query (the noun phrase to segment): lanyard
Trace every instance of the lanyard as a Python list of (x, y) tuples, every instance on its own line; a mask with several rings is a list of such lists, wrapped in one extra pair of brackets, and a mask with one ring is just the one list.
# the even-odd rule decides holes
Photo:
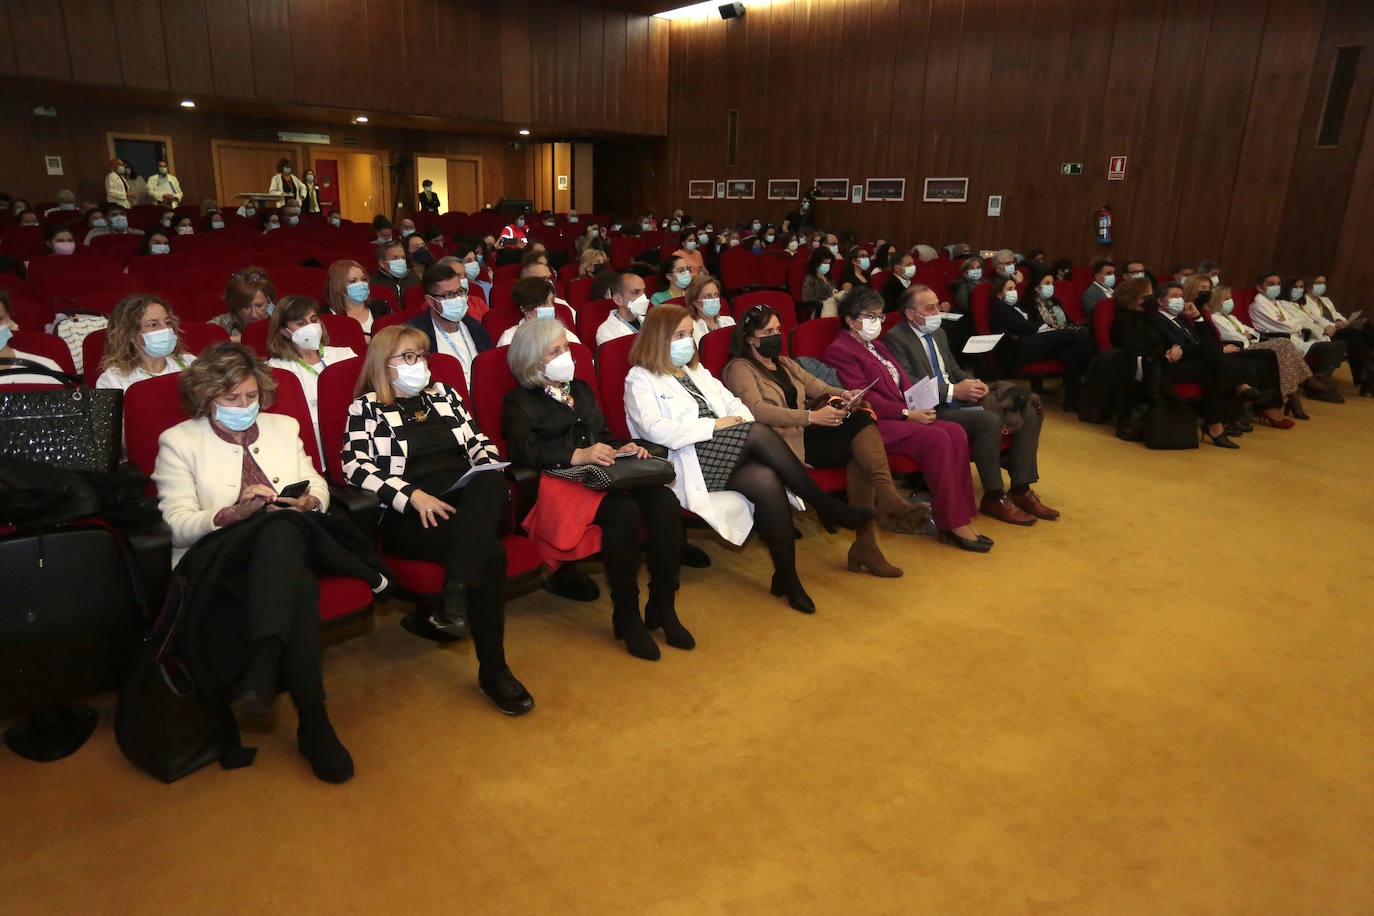
[[(293, 361), (305, 370), (318, 377), (320, 373), (320, 370), (298, 358)], [(323, 350), (319, 351), (320, 361), (321, 368), (328, 368), (327, 363), (325, 360)]]
[[(185, 370), (185, 364), (178, 358), (172, 355), (171, 360), (177, 365), (178, 371)], [(141, 365), (137, 368), (144, 373), (149, 378), (156, 378), (157, 376), (151, 373)], [(165, 369), (162, 374), (166, 374)]]
[(437, 322), (433, 322), (434, 329), (443, 339), (454, 353), (463, 363), (465, 368), (471, 361), (470, 354), (465, 360), (462, 354), (468, 352), (466, 346), (460, 350), (448, 333), (443, 328), (439, 326)]

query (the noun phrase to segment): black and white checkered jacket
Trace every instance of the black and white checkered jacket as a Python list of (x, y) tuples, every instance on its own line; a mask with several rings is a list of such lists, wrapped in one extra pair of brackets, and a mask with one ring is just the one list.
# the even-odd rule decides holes
[[(384, 505), (403, 512), (415, 488), (404, 479), (408, 449), (401, 412), (397, 406), (380, 404), (373, 391), (352, 400), (349, 408), (346, 432), (341, 454), (343, 474), (350, 484), (375, 493)], [(436, 414), (452, 429), (456, 443), (465, 451), (471, 464), (500, 461), (496, 446), (483, 435), (457, 393), (442, 383), (435, 382), (425, 393)]]

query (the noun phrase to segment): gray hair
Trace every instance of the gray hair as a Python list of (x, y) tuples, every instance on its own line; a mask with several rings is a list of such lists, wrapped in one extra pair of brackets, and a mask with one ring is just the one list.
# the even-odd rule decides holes
[(936, 250), (931, 246), (924, 244), (917, 244), (914, 250), (918, 259), (922, 262), (927, 262), (933, 260), (938, 256)]
[(56, 201), (60, 203), (71, 203), (75, 202), (75, 196), (73, 191), (69, 189), (61, 189), (55, 196)]
[(994, 263), (1011, 262), (1016, 262), (1015, 254), (1009, 249), (1004, 248), (996, 251), (993, 258)]
[(547, 351), (560, 336), (566, 336), (567, 330), (557, 318), (537, 318), (522, 322), (516, 330), (507, 353), (508, 366), (519, 385), (528, 388), (541, 388), (548, 382), (544, 374), (544, 356)]
[(434, 262), (437, 265), (442, 265), (451, 267), (456, 271), (462, 271), (463, 268), (456, 266), (463, 262), (461, 258), (455, 255), (447, 255)]

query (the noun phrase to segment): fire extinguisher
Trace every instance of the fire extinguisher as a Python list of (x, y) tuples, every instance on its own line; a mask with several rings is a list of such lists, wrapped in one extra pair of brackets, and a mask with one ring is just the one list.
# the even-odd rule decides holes
[(1098, 243), (1105, 244), (1110, 244), (1112, 241), (1111, 233), (1112, 229), (1112, 212), (1109, 206), (1105, 206), (1096, 212), (1095, 216), (1096, 230), (1096, 236)]

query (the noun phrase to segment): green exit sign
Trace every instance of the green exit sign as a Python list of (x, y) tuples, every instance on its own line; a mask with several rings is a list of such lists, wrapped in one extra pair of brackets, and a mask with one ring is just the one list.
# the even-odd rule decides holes
[[(347, 146), (357, 146), (358, 142), (356, 138), (348, 137), (343, 138), (343, 144)], [(1081, 165), (1080, 168), (1081, 171)]]
[(1079, 175), (1083, 173), (1083, 162), (1065, 162), (1061, 164), (1061, 175)]

